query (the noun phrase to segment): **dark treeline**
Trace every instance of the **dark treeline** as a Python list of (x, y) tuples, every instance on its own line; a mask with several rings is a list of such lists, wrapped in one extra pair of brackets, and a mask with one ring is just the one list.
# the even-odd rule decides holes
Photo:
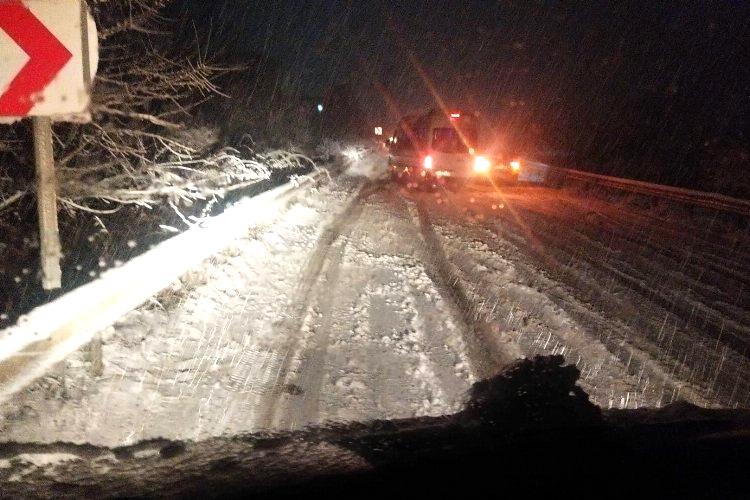
[[(299, 39), (293, 37), (296, 32), (305, 31), (305, 22), (315, 11), (314, 6), (298, 11), (299, 17), (286, 18), (287, 25), (281, 26), (285, 14), (291, 14), (279, 5), (249, 5), (244, 2), (225, 1), (216, 3), (196, 2), (174, 2), (165, 11), (165, 17), (170, 19), (172, 50), (177, 54), (201, 53), (211, 64), (232, 69), (215, 80), (225, 96), (214, 96), (199, 109), (197, 119), (220, 127), (226, 143), (235, 144), (241, 142), (265, 146), (312, 145), (324, 137), (343, 138), (362, 138), (368, 130), (359, 102), (358, 90), (350, 79), (334, 77), (324, 82), (317, 81), (306, 68), (315, 66), (303, 50), (293, 50), (285, 43)], [(323, 105), (324, 113), (317, 112), (318, 103)]]
[[(750, 188), (747, 177), (750, 104), (750, 42), (750, 4), (743, 2), (664, 3), (635, 1), (582, 3), (451, 1), (436, 3), (409, 2), (283, 1), (260, 5), (234, 0), (214, 2), (182, 1), (172, 7), (169, 16), (175, 19), (178, 45), (198, 42), (205, 53), (220, 62), (250, 64), (246, 72), (229, 76), (228, 93), (256, 110), (244, 120), (235, 103), (228, 102), (229, 129), (238, 132), (247, 124), (262, 136), (263, 132), (301, 134), (293, 124), (313, 135), (318, 131), (368, 130), (375, 125), (391, 125), (404, 113), (436, 105), (439, 98), (449, 105), (476, 109), (488, 119), (508, 146), (568, 166), (660, 182), (742, 194)], [(324, 99), (336, 102), (336, 115), (315, 116), (314, 104)]]

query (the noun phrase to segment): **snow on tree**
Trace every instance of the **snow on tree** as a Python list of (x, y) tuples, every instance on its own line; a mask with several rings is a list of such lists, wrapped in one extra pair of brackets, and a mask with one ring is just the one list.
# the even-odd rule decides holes
[[(191, 49), (180, 51), (170, 36), (174, 33), (174, 23), (162, 14), (173, 0), (90, 0), (90, 6), (97, 23), (100, 47), (100, 68), (94, 82), (91, 108), (92, 122), (88, 124), (59, 124), (55, 128), (60, 205), (72, 211), (81, 210), (106, 213), (126, 204), (149, 206), (166, 201), (173, 204), (219, 195), (268, 177), (271, 169), (299, 166), (310, 161), (301, 155), (278, 151), (265, 155), (217, 147), (218, 133), (210, 124), (198, 125), (193, 117), (197, 109), (212, 98), (226, 98), (216, 83), (216, 78), (241, 68), (216, 65), (195, 43), (184, 43)], [(0, 213), (33, 190), (28, 125), (23, 123), (0, 130), (0, 169)]]

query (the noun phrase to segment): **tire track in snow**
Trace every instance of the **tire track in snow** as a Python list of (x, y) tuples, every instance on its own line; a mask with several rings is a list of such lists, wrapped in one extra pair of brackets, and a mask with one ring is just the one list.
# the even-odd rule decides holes
[[(338, 293), (342, 258), (348, 244), (348, 234), (361, 215), (361, 208), (350, 212), (347, 230), (342, 232), (332, 246), (326, 263), (320, 274), (317, 284), (313, 289), (317, 292), (308, 306), (306, 328), (299, 332), (304, 338), (300, 339), (298, 352), (294, 356), (294, 366), (290, 366), (283, 388), (284, 392), (277, 401), (272, 424), (275, 429), (283, 428), (293, 430), (303, 427), (308, 424), (317, 422), (319, 417), (319, 398), (326, 371), (326, 359), (331, 336), (332, 320), (332, 308)], [(314, 308), (310, 305), (317, 300)]]
[[(287, 344), (283, 347), (284, 357), (274, 384), (275, 389), (262, 401), (257, 427), (264, 429), (276, 428), (275, 423), (279, 416), (281, 403), (285, 393), (296, 392), (303, 389), (292, 383), (295, 377), (292, 368), (295, 363), (299, 363), (305, 345), (300, 345), (303, 335), (302, 331), (315, 290), (325, 266), (336, 274), (340, 261), (344, 246), (333, 252), (336, 241), (350, 231), (361, 214), (364, 200), (382, 188), (382, 182), (365, 182), (357, 191), (345, 208), (323, 232), (317, 243), (313, 254), (308, 261), (301, 276), (300, 283), (290, 301), (291, 310), (288, 316), (274, 327), (277, 336), (287, 339)], [(321, 337), (318, 342), (327, 342), (326, 337)], [(321, 345), (322, 351), (319, 356), (324, 354), (325, 348)], [(328, 299), (334, 295), (329, 290)], [(317, 397), (316, 393), (306, 397)], [(313, 410), (308, 406), (308, 414)], [(326, 307), (330, 308), (330, 301)]]
[(307, 296), (307, 304), (296, 304), (304, 316), (294, 341), (296, 347), (287, 353), (286, 376), (275, 384), (276, 396), (265, 410), (261, 428), (296, 429), (328, 419), (341, 420), (451, 414), (461, 408), (472, 377), (466, 346), (458, 314), (425, 268), (423, 242), (414, 227), (411, 215), (391, 190), (376, 187), (359, 197), (360, 204), (346, 213), (346, 223), (340, 227), (330, 249), (318, 249), (325, 262)]
[(337, 305), (333, 312), (335, 339), (328, 354), (327, 380), (320, 398), (328, 418), (339, 421), (449, 414), (462, 408), (466, 391), (474, 379), (462, 337), (460, 315), (439, 290), (426, 271), (423, 257), (424, 245), (402, 200), (390, 189), (384, 189), (368, 200), (361, 221), (351, 235), (343, 263), (344, 269)]
[(507, 349), (497, 348), (497, 336), (499, 332), (496, 326), (487, 321), (477, 306), (476, 297), (465, 289), (452, 265), (446, 255), (440, 239), (434, 229), (429, 212), (420, 198), (416, 201), (417, 223), (421, 235), (426, 245), (425, 259), (428, 274), (433, 281), (453, 302), (467, 328), (464, 329), (464, 341), (469, 352), (469, 357), (474, 367), (477, 378), (481, 379), (490, 377), (520, 357), (520, 353), (508, 344)]

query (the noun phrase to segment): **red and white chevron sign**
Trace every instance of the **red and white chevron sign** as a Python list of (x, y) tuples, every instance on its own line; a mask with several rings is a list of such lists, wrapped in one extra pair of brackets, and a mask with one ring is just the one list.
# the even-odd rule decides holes
[(97, 58), (96, 29), (86, 7), (85, 0), (0, 0), (0, 117), (15, 119), (30, 116), (50, 116), (62, 120), (79, 120), (86, 119), (89, 102), (89, 87), (96, 70)]

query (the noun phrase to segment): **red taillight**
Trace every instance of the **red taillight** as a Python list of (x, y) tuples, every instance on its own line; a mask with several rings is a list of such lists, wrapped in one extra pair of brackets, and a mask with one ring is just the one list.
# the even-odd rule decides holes
[(432, 169), (433, 167), (433, 158), (429, 155), (425, 157), (423, 161), (423, 165), (425, 169)]

